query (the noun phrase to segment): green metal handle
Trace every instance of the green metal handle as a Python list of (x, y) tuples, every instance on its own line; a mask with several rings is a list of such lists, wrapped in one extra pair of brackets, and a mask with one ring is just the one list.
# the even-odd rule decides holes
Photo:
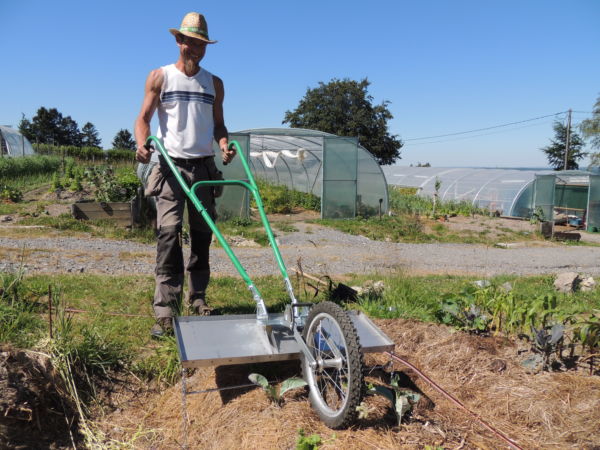
[(270, 224), (264, 211), (264, 207), (254, 178), (242, 149), (237, 141), (231, 141), (230, 147), (235, 146), (248, 180), (221, 180), (199, 181), (189, 187), (158, 138), (154, 136), (149, 136), (146, 142), (147, 146), (154, 143), (185, 193), (199, 212), (234, 265), (236, 269), (251, 291), (258, 306), (258, 316), (263, 319), (268, 315), (261, 295), (237, 257), (196, 194), (196, 190), (201, 186), (236, 185), (246, 188), (253, 196), (256, 202), (259, 213), (278, 266), (283, 276), (286, 288), (292, 302), (297, 304), (291, 285), (288, 273), (271, 228)]
[(213, 182), (203, 182), (196, 183), (190, 188), (173, 162), (159, 139), (154, 136), (149, 136), (145, 144), (154, 143), (185, 193), (199, 212), (210, 228), (238, 271), (240, 275), (248, 285), (253, 285), (252, 281), (218, 228), (208, 212), (199, 199), (195, 192), (200, 183), (208, 184)]

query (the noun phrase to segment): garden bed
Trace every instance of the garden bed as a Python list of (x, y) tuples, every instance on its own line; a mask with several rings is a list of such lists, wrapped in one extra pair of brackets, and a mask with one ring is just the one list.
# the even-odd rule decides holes
[[(429, 400), (414, 411), (410, 420), (398, 427), (388, 401), (381, 397), (368, 397), (366, 402), (368, 414), (350, 429), (333, 431), (323, 425), (311, 408), (304, 389), (286, 393), (282, 408), (271, 403), (261, 389), (251, 388), (187, 396), (188, 428), (184, 434), (180, 384), (123, 406), (103, 420), (103, 428), (112, 438), (127, 442), (137, 435), (136, 448), (171, 448), (186, 443), (192, 448), (294, 448), (301, 428), (306, 436), (316, 434), (322, 448), (422, 448), (426, 446), (449, 448), (501, 448), (507, 445), (404, 367), (396, 365), (394, 369), (404, 374), (403, 385), (421, 391)], [(600, 443), (597, 425), (600, 421), (600, 377), (587, 374), (585, 370), (564, 372), (530, 374), (520, 363), (518, 348), (513, 342), (497, 337), (483, 337), (455, 331), (445, 326), (400, 319), (375, 321), (397, 344), (397, 353), (408, 359), (485, 421), (525, 448), (596, 448)], [(299, 374), (299, 364), (274, 363), (199, 369), (188, 381), (188, 390), (199, 390), (247, 383), (247, 375), (252, 372), (261, 372), (270, 380), (281, 380)], [(369, 363), (386, 363), (387, 357), (368, 358)], [(367, 379), (377, 383), (377, 371)]]

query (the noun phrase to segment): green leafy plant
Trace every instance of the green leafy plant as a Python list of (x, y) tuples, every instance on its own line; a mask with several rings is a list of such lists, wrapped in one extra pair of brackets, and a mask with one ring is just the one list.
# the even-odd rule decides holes
[(5, 201), (14, 203), (18, 203), (23, 199), (23, 195), (20, 189), (15, 188), (7, 185), (0, 185), (0, 201)]
[(390, 382), (391, 389), (386, 386), (369, 384), (368, 387), (367, 393), (381, 395), (389, 399), (396, 414), (398, 424), (402, 423), (412, 410), (414, 405), (420, 400), (421, 395), (413, 391), (406, 389), (400, 387), (398, 382), (399, 377), (395, 375), (392, 375)]
[(448, 294), (443, 297), (436, 315), (439, 321), (444, 324), (454, 326), (460, 329), (472, 332), (481, 333), (485, 333), (490, 331), (490, 325), (492, 321), (492, 316), (479, 304), (475, 295), (477, 291), (471, 287), (467, 287), (461, 291), (458, 295)]
[(137, 193), (138, 188), (142, 184), (132, 170), (118, 172), (117, 174), (111, 166), (87, 171), (86, 176), (89, 180), (96, 188), (95, 199), (100, 202), (129, 202)]
[(546, 370), (550, 367), (551, 356), (557, 352), (560, 344), (563, 342), (565, 327), (561, 324), (555, 324), (551, 326), (545, 326), (538, 329), (531, 325), (531, 332), (533, 347), (533, 351), (542, 355), (543, 357), (543, 369)]
[(584, 359), (589, 360), (590, 370), (591, 374), (593, 371), (595, 358), (600, 354), (600, 311), (594, 310), (588, 317), (575, 323), (573, 331), (573, 340), (580, 343), (582, 347), (582, 352), (588, 351), (589, 355)]
[(531, 215), (530, 221), (532, 224), (536, 224), (545, 220), (545, 216), (543, 208), (539, 206), (534, 209), (534, 210)]
[(52, 191), (57, 191), (63, 189), (63, 184), (61, 180), (60, 174), (57, 172), (55, 172), (52, 177), (51, 190)]
[(270, 385), (267, 379), (263, 375), (256, 373), (251, 373), (248, 377), (251, 382), (262, 388), (266, 393), (269, 399), (280, 407), (283, 401), (283, 396), (288, 390), (295, 389), (306, 386), (307, 384), (303, 379), (297, 378), (290, 378), (283, 381), (278, 389), (274, 386)]
[(317, 450), (322, 443), (322, 439), (320, 435), (316, 434), (306, 435), (304, 429), (298, 429), (298, 436), (296, 442), (296, 450)]

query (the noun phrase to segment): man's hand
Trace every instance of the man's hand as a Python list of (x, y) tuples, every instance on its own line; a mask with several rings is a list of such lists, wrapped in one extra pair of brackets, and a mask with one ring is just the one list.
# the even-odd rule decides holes
[(149, 162), (151, 158), (151, 149), (149, 146), (148, 148), (143, 144), (138, 144), (138, 146), (136, 152), (136, 160), (141, 163), (145, 164)]
[(222, 158), (223, 162), (225, 165), (232, 161), (236, 154), (236, 150), (234, 146), (229, 147), (229, 143), (227, 141), (221, 142), (220, 145), (222, 153)]

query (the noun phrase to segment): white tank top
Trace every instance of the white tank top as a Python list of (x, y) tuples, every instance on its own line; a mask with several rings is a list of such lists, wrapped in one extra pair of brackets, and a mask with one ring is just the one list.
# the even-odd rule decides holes
[(189, 77), (176, 68), (174, 64), (162, 67), (163, 81), (158, 108), (158, 118), (159, 122), (157, 136), (161, 140), (169, 155), (176, 158), (183, 158), (187, 159), (214, 155), (213, 144), (214, 123), (213, 114), (213, 105), (215, 97), (215, 92), (212, 74), (201, 68), (195, 76)]

